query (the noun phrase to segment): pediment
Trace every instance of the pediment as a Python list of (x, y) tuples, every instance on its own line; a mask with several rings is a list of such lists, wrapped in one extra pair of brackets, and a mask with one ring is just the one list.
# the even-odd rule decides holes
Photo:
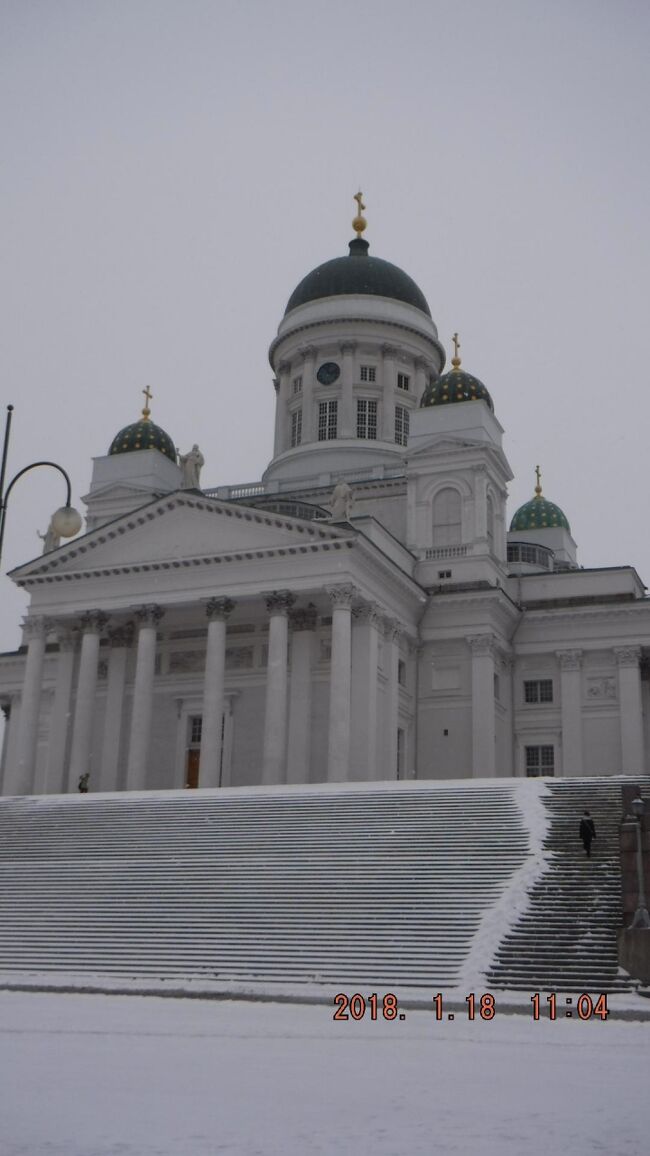
[(322, 523), (306, 521), (204, 497), (198, 493), (182, 491), (151, 502), (104, 525), (13, 571), (11, 576), (17, 581), (52, 574), (60, 575), (101, 570), (106, 572), (157, 564), (173, 566), (182, 559), (187, 560), (310, 549), (344, 537), (350, 534)]
[(419, 439), (416, 448), (409, 450), (408, 461), (414, 460), (421, 456), (428, 455), (433, 451), (440, 454), (449, 453), (456, 453), (463, 450), (474, 451), (478, 449), (494, 448), (486, 445), (484, 440), (451, 437), (446, 434), (423, 439)]

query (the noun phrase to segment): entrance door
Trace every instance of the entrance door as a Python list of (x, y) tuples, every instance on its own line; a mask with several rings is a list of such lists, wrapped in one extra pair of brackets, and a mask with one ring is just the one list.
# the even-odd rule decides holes
[(186, 764), (185, 788), (198, 789), (199, 781), (200, 749), (191, 748), (187, 750)]

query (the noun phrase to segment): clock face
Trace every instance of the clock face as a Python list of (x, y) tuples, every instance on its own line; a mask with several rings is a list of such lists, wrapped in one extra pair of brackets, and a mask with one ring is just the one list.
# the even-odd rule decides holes
[(329, 385), (334, 383), (338, 378), (340, 374), (340, 369), (339, 365), (333, 362), (326, 362), (320, 366), (317, 372), (317, 378), (320, 383), (324, 385)]

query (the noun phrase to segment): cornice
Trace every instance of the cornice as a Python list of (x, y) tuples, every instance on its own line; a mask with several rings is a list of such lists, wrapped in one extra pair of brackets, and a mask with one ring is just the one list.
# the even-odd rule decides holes
[(439, 341), (430, 335), (415, 327), (393, 319), (379, 318), (374, 318), (362, 315), (353, 316), (334, 316), (311, 321), (296, 325), (274, 339), (270, 346), (268, 355), (270, 364), (274, 369), (274, 355), (278, 347), (288, 339), (296, 336), (297, 334), (320, 328), (349, 324), (360, 324), (376, 326), (384, 329), (388, 327), (400, 330), (416, 336), (432, 347), (438, 355), (442, 354), (444, 366), (444, 349)]

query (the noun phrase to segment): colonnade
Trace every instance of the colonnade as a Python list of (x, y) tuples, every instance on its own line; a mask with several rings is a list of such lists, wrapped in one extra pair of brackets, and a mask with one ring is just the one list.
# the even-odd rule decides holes
[[(27, 653), (14, 753), (5, 774), (4, 793), (27, 794), (34, 791), (46, 637), (55, 631), (60, 643), (48, 738), (47, 766), (41, 787), (50, 793), (76, 789), (79, 778), (90, 770), (96, 700), (101, 636), (108, 638), (104, 723), (99, 766), (93, 770), (93, 789), (144, 789), (146, 785), (154, 702), (157, 628), (166, 610), (152, 603), (133, 610), (131, 620), (113, 625), (101, 610), (90, 610), (73, 622), (55, 623), (34, 615), (26, 620)], [(327, 767), (327, 781), (340, 782), (352, 777), (362, 779), (394, 778), (396, 773), (399, 696), (399, 624), (381, 614), (377, 606), (361, 603), (354, 585), (344, 582), (327, 589), (332, 610)], [(291, 590), (278, 590), (264, 596), (268, 619), (268, 646), (261, 774), (262, 784), (308, 782), (313, 732), (312, 706), (317, 612), (313, 604), (300, 609)], [(213, 597), (204, 605), (207, 619), (202, 705), (200, 786), (218, 786), (225, 690), (227, 623), (237, 603), (229, 597)], [(128, 654), (134, 643), (137, 651), (125, 770), (120, 767)], [(380, 637), (384, 637), (384, 709), (380, 716), (378, 662)], [(79, 654), (73, 713), (75, 651)]]

